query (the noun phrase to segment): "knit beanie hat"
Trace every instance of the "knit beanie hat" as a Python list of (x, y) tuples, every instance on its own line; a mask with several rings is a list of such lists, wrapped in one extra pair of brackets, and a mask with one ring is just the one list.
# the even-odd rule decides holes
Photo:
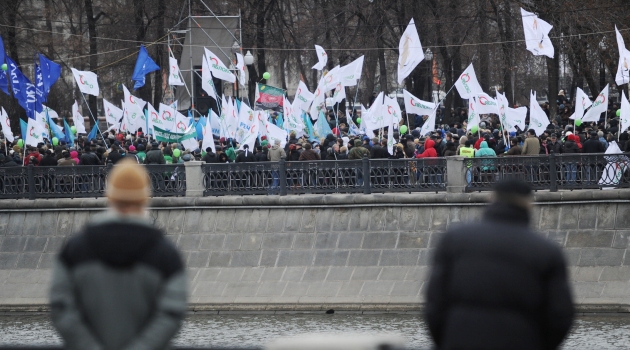
[(147, 172), (144, 167), (131, 160), (125, 159), (118, 162), (109, 175), (107, 179), (106, 195), (111, 202), (137, 203), (142, 204), (146, 202), (151, 194), (149, 177)]

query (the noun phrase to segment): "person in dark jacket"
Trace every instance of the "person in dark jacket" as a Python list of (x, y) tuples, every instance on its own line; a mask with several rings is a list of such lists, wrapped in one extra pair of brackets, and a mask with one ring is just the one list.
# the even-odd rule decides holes
[(547, 147), (549, 151), (549, 154), (559, 154), (563, 153), (562, 150), (563, 146), (561, 142), (558, 141), (557, 136), (554, 132), (550, 137), (548, 143)]
[(302, 151), (301, 144), (297, 143), (295, 144), (289, 145), (289, 151), (287, 157), (287, 161), (298, 161), (300, 157), (300, 155)]
[(91, 146), (87, 145), (86, 145), (84, 149), (84, 152), (82, 156), (81, 154), (80, 161), (80, 165), (101, 165), (100, 160), (96, 154), (92, 150)]
[(164, 156), (164, 155), (160, 149), (158, 143), (153, 143), (151, 146), (151, 150), (147, 153), (144, 164), (165, 164), (166, 162)]
[(268, 161), (267, 153), (264, 151), (262, 146), (257, 146), (256, 149), (256, 153), (254, 156), (256, 162), (264, 162)]
[(528, 228), (531, 212), (531, 189), (527, 183), (514, 180), (508, 180), (497, 184), (494, 193), (494, 201), (486, 210), (481, 222), (450, 228), (443, 236), (436, 249), (426, 292), (426, 318), (431, 336), (439, 349), (556, 349), (570, 330), (574, 314), (566, 267), (561, 248)]
[(49, 150), (44, 153), (45, 155), (39, 164), (41, 166), (57, 166), (58, 162), (53, 150)]
[(111, 149), (107, 157), (107, 163), (112, 162), (110, 163), (115, 164), (117, 163), (122, 159), (124, 158), (118, 146), (114, 145)]
[(604, 153), (606, 150), (603, 143), (600, 141), (596, 131), (594, 131), (589, 134), (589, 139), (584, 142), (583, 147), (583, 153)]
[(372, 148), (370, 158), (373, 159), (386, 159), (390, 157), (389, 153), (387, 149), (387, 140), (383, 139), (380, 144), (376, 143), (374, 145)]
[(237, 156), (235, 161), (236, 163), (255, 162), (254, 154), (249, 150), (249, 145), (245, 144), (244, 146), (243, 144), (243, 150), (240, 150)]
[(110, 209), (96, 217), (68, 241), (54, 261), (49, 295), (52, 323), (63, 339), (65, 349), (167, 349), (171, 338), (178, 332), (187, 309), (187, 300), (185, 268), (179, 252), (161, 230), (154, 227), (146, 210), (150, 194), (151, 183), (145, 168), (126, 159), (120, 162), (109, 174), (106, 192)]
[(320, 160), (321, 158), (319, 154), (312, 149), (312, 145), (308, 142), (303, 144), (303, 147), (304, 151), (300, 154), (299, 161), (309, 161)]
[(207, 147), (206, 150), (206, 154), (202, 157), (202, 161), (206, 163), (219, 163), (218, 156), (213, 152), (211, 147)]

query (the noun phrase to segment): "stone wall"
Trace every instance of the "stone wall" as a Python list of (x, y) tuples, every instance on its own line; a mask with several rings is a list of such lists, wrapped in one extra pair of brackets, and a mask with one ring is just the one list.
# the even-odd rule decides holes
[[(443, 230), (452, 224), (480, 218), (488, 193), (471, 194), (412, 194), (300, 196), (275, 197), (257, 196), (240, 197), (162, 198), (153, 200), (151, 216), (181, 250), (188, 267), (192, 308), (196, 310), (324, 310), (329, 308), (348, 310), (413, 311), (421, 307), (423, 286), (428, 272), (431, 254)], [(577, 302), (583, 310), (624, 311), (630, 303), (630, 256), (626, 258), (630, 232), (630, 190), (537, 193), (532, 225), (541, 233), (564, 247)], [(68, 236), (105, 207), (104, 199), (62, 199), (27, 201), (0, 201), (0, 304), (4, 310), (36, 310), (45, 308), (51, 263)]]

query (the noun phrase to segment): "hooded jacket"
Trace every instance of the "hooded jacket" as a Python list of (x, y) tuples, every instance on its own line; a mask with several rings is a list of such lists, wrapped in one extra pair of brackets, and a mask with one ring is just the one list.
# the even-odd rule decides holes
[(416, 155), (416, 158), (434, 158), (438, 157), (437, 152), (434, 147), (435, 147), (435, 142), (430, 139), (425, 142), (424, 149), (424, 151), (420, 154)]
[(279, 162), (281, 158), (284, 157), (286, 158), (286, 153), (284, 149), (278, 145), (274, 144), (271, 148), (267, 154), (268, 161), (269, 160), (273, 162)]
[(61, 335), (66, 349), (165, 349), (179, 328), (187, 308), (187, 297), (185, 271), (179, 253), (161, 231), (152, 226), (147, 218), (123, 216), (108, 211), (83, 228), (81, 232), (70, 239), (54, 262), (50, 293), (51, 316), (54, 326)]
[(493, 149), (489, 148), (487, 142), (483, 140), (480, 144), (480, 148), (475, 153), (475, 157), (496, 157), (496, 153)]
[(235, 160), (236, 163), (255, 162), (254, 153), (249, 150), (250, 149), (240, 150)]
[(79, 165), (80, 163), (80, 161), (78, 157), (78, 152), (76, 151), (71, 151), (70, 153), (70, 157), (75, 160), (76, 164)]

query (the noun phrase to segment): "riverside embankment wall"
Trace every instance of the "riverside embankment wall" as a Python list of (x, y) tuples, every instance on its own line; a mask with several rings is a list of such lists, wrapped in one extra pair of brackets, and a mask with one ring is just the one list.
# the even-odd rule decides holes
[[(490, 194), (402, 194), (364, 195), (207, 197), (203, 198), (156, 198), (151, 201), (151, 216), (183, 253), (188, 271), (191, 307), (195, 310), (323, 310), (331, 308), (338, 310), (415, 311), (420, 309), (432, 252), (443, 230), (456, 223), (479, 219)], [(630, 190), (605, 191), (537, 192), (531, 225), (564, 248), (576, 301), (583, 311), (630, 311), (630, 212)], [(52, 263), (56, 253), (67, 239), (92, 217), (106, 207), (103, 199), (28, 200), (0, 200), (0, 310), (45, 310)]]

